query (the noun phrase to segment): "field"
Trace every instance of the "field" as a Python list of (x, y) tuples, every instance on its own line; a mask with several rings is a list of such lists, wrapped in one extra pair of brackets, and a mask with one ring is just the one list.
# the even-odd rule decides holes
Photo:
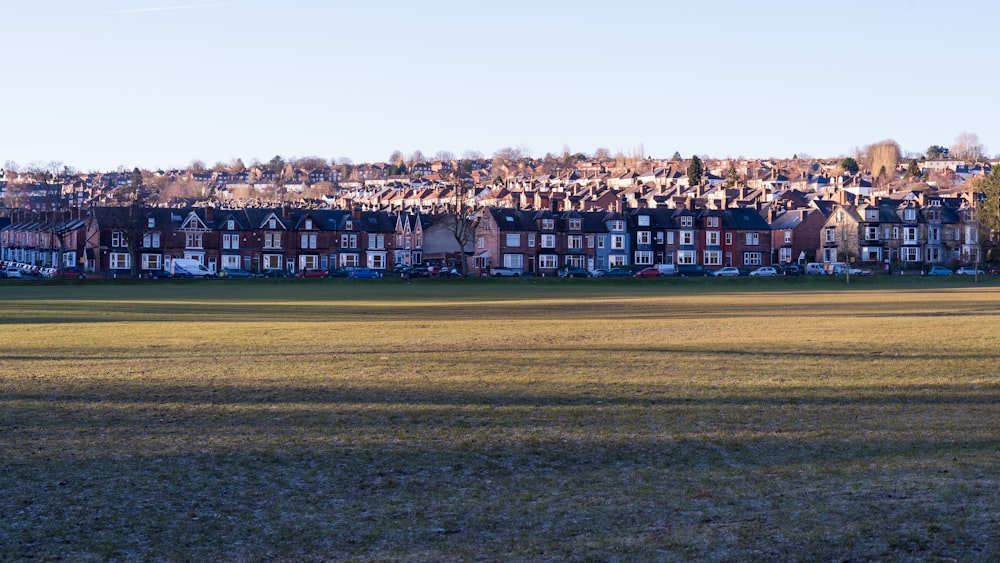
[(997, 560), (1000, 556), (1000, 368), (997, 360), (1000, 293), (995, 282), (863, 279), (855, 283), (729, 280), (653, 283), (592, 280), (478, 280), (354, 283), (365, 280), (12, 284), (0, 286), (0, 560), (720, 560)]

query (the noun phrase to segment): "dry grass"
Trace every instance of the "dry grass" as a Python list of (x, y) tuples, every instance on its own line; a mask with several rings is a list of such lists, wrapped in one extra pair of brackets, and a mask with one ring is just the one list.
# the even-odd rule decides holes
[(995, 363), (1000, 296), (993, 288), (920, 286), (898, 291), (787, 284), (782, 291), (745, 292), (743, 286), (613, 285), (552, 283), (355, 284), (351, 283), (44, 287), (4, 287), (0, 325), (0, 559), (141, 560), (463, 560), (467, 559), (732, 560), (992, 560), (1000, 556), (1000, 369)]

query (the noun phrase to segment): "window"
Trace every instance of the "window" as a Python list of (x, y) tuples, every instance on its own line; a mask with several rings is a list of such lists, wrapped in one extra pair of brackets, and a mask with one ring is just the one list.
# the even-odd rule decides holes
[(385, 235), (381, 234), (368, 234), (368, 248), (380, 250), (384, 249), (385, 244)]
[(352, 253), (346, 254), (341, 254), (341, 268), (353, 267), (357, 267), (359, 264), (358, 254)]
[(318, 269), (319, 265), (318, 256), (316, 255), (303, 255), (299, 257), (299, 269)]
[(714, 228), (718, 228), (719, 224), (719, 217), (711, 216), (712, 217), (707, 217), (707, 224), (706, 222), (707, 227)]
[(503, 254), (503, 264), (505, 268), (523, 269), (523, 254)]
[(115, 231), (111, 233), (111, 247), (123, 247), (127, 246), (125, 242), (125, 233), (123, 232)]
[(301, 249), (313, 249), (317, 248), (317, 233), (301, 233)]
[(271, 254), (269, 255), (264, 255), (263, 260), (263, 269), (281, 269), (281, 255), (275, 255)]
[(694, 235), (694, 231), (680, 231), (680, 245), (693, 245)]
[(527, 236), (527, 247), (530, 248), (534, 248), (535, 246), (535, 234), (531, 233), (530, 232)]
[(583, 235), (569, 235), (567, 238), (567, 245), (569, 249), (575, 250), (579, 250), (583, 249)]
[(653, 265), (653, 251), (635, 251), (635, 265)]
[(587, 235), (586, 238), (587, 248), (593, 249), (595, 246), (595, 239), (594, 235)]
[(597, 236), (597, 248), (600, 249), (604, 249), (606, 245), (606, 236)]
[(147, 219), (147, 228), (154, 228), (155, 226), (155, 220), (152, 216)]
[(728, 245), (732, 245), (733, 243), (733, 233), (731, 232), (726, 232), (725, 235), (725, 244)]
[(235, 269), (240, 268), (240, 255), (222, 255), (221, 266), (228, 269)]
[(586, 267), (585, 262), (585, 256), (566, 256), (566, 265), (573, 267), (577, 267), (582, 268)]
[(761, 259), (762, 253), (758, 252), (744, 252), (744, 265), (749, 266), (757, 266), (761, 265)]
[(608, 264), (610, 268), (623, 267), (627, 265), (626, 255), (612, 255), (608, 257)]
[(304, 223), (304, 228), (307, 230), (311, 230), (315, 227), (313, 225), (313, 221), (311, 218), (307, 218)]
[(908, 262), (920, 262), (920, 247), (905, 247), (901, 249), (902, 260)]
[(646, 245), (651, 244), (651, 231), (637, 231), (637, 243), (641, 245)]
[(745, 235), (745, 244), (749, 246), (758, 245), (759, 243), (759, 233), (755, 232), (746, 232)]
[(545, 230), (551, 230), (555, 228), (555, 219), (541, 219), (541, 228)]
[(235, 230), (235, 221), (231, 219), (227, 221), (227, 230)]
[(916, 244), (918, 240), (917, 237), (917, 227), (905, 227), (903, 231), (904, 231), (904, 244)]
[(380, 270), (385, 269), (385, 254), (380, 252), (376, 252), (368, 254), (368, 268), (373, 269)]
[(142, 244), (144, 248), (160, 248), (160, 232), (154, 232), (152, 233), (145, 233), (143, 236), (143, 244)]
[(271, 229), (276, 229), (277, 227), (277, 220), (274, 218), (270, 218), (268, 222), (268, 228)]
[(281, 232), (265, 232), (264, 237), (264, 248), (281, 248)]
[(673, 231), (667, 231), (666, 234), (666, 243), (667, 245), (671, 245), (675, 244), (675, 232)]
[(582, 220), (578, 218), (572, 218), (568, 220), (568, 230), (580, 230), (582, 227)]
[(480, 249), (484, 248), (485, 246), (485, 237), (481, 236), (478, 236), (476, 240), (476, 247)]
[(637, 218), (637, 225), (640, 226), (649, 226), (650, 224), (650, 217), (647, 215), (638, 215)]
[(223, 234), (223, 249), (239, 249), (239, 234), (228, 234)]
[(936, 227), (928, 227), (928, 243), (941, 243), (941, 228), (934, 226)]
[(787, 247), (779, 248), (779, 261), (783, 263), (790, 263), (792, 260), (792, 249)]
[(835, 241), (835, 228), (831, 227), (825, 228), (825, 242), (831, 243)]
[(611, 220), (610, 223), (610, 230), (615, 231), (625, 231), (625, 222), (621, 220)]
[(879, 228), (876, 226), (869, 226), (865, 228), (865, 240), (874, 241), (878, 241)]
[(202, 236), (203, 236), (201, 232), (191, 233), (190, 232), (185, 234), (185, 248), (194, 249), (199, 249), (203, 248)]
[(109, 265), (110, 269), (130, 269), (129, 253), (124, 253), (114, 252), (109, 255)]
[(544, 255), (539, 255), (539, 267), (545, 269), (552, 269), (557, 268), (558, 263), (556, 255), (548, 254)]
[(786, 244), (791, 244), (792, 240), (792, 230), (790, 229), (785, 229), (783, 235), (784, 233), (783, 243)]
[(142, 269), (147, 270), (162, 270), (162, 256), (158, 254), (142, 254), (141, 259)]
[(691, 228), (693, 225), (693, 216), (685, 215), (680, 218), (681, 227), (687, 228)]
[(657, 231), (656, 234), (656, 243), (661, 246), (664, 242), (664, 235), (663, 231)]
[(717, 266), (721, 265), (722, 261), (722, 252), (717, 250), (704, 251), (704, 258), (703, 263), (707, 266)]
[(520, 247), (520, 234), (506, 234), (506, 247)]
[(861, 250), (861, 260), (868, 262), (877, 262), (881, 261), (881, 254), (882, 248), (877, 246), (863, 246)]
[(357, 234), (342, 233), (341, 238), (341, 248), (358, 248)]
[(937, 247), (926, 248), (926, 262), (941, 262), (941, 249)]
[(691, 265), (695, 264), (695, 251), (687, 250), (678, 251), (677, 258), (677, 263), (681, 265)]
[(555, 248), (555, 234), (541, 234), (541, 248)]
[(908, 208), (904, 210), (904, 221), (916, 221), (916, 208)]
[(616, 250), (623, 250), (625, 247), (625, 236), (621, 235), (612, 235), (611, 240), (611, 249)]
[(865, 221), (876, 221), (878, 218), (878, 210), (869, 208), (865, 212)]
[(706, 244), (713, 246), (718, 246), (720, 241), (720, 231), (706, 231)]

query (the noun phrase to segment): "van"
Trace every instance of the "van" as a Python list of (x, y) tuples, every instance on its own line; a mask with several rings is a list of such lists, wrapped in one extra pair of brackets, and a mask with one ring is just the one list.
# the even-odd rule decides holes
[(827, 273), (823, 263), (818, 263), (812, 262), (805, 265), (804, 273), (807, 275), (826, 275)]
[(676, 267), (674, 264), (657, 264), (655, 267), (657, 268), (661, 276), (672, 276), (677, 274)]
[(843, 275), (847, 273), (848, 269), (847, 264), (842, 262), (832, 262), (827, 265), (827, 273), (831, 275)]
[(169, 273), (170, 277), (183, 278), (197, 277), (199, 278), (210, 277), (214, 275), (204, 266), (196, 260), (191, 259), (175, 258), (170, 262)]

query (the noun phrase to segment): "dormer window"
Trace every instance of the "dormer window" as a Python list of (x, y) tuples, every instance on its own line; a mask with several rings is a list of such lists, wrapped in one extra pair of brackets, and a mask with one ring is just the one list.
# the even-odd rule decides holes
[(866, 221), (876, 221), (878, 218), (878, 210), (874, 209), (866, 209)]
[(542, 219), (541, 224), (542, 222), (542, 228), (545, 229), (554, 229), (555, 227), (555, 220), (553, 219)]
[(719, 217), (711, 216), (713, 217), (707, 217), (707, 226), (713, 228), (717, 228), (719, 225)]
[(637, 225), (640, 226), (649, 226), (650, 222), (650, 217), (647, 215), (638, 215), (637, 218)]
[(151, 217), (147, 219), (147, 228), (154, 228), (155, 226), (155, 219)]
[(568, 228), (571, 230), (580, 230), (582, 227), (582, 220), (577, 218), (572, 218), (568, 220)]
[(227, 221), (227, 230), (235, 230), (235, 221), (231, 219)]
[(693, 217), (689, 215), (684, 215), (686, 216), (682, 216), (680, 221), (682, 227), (689, 228), (693, 226)]
[(277, 220), (274, 218), (270, 218), (268, 224), (268, 228), (271, 229), (276, 229), (277, 227)]
[(916, 221), (916, 209), (911, 207), (904, 210), (904, 220), (909, 221)]
[(313, 221), (310, 217), (305, 220), (305, 229), (308, 230), (312, 230), (313, 228)]

